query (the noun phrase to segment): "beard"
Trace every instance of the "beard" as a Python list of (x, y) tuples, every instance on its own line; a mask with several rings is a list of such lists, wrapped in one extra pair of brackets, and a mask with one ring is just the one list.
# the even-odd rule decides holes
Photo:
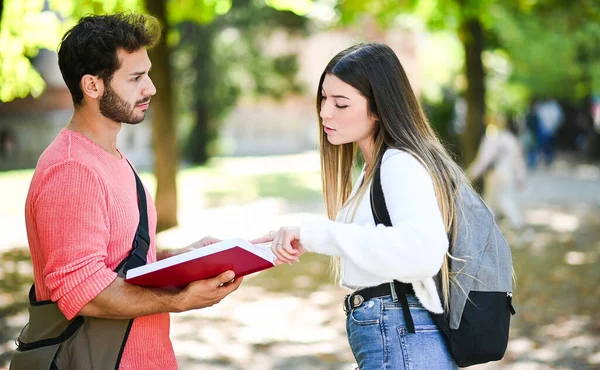
[(143, 121), (145, 117), (145, 112), (138, 115), (135, 114), (135, 109), (137, 105), (150, 101), (150, 97), (145, 98), (136, 102), (133, 105), (122, 98), (111, 88), (110, 84), (107, 84), (105, 93), (103, 95), (99, 103), (99, 109), (101, 114), (107, 118), (117, 122), (131, 124), (137, 124)]

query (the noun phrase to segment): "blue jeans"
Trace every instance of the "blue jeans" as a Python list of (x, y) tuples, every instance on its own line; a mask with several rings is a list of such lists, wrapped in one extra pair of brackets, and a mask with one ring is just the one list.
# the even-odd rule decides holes
[(349, 312), (346, 323), (347, 334), (350, 346), (360, 370), (409, 370), (432, 369), (439, 370), (458, 369), (449, 352), (446, 338), (439, 330), (428, 311), (420, 304), (414, 295), (407, 295), (410, 310), (416, 333), (409, 333), (406, 327), (404, 316), (400, 302), (394, 302), (391, 296), (374, 298), (365, 302), (360, 306)]

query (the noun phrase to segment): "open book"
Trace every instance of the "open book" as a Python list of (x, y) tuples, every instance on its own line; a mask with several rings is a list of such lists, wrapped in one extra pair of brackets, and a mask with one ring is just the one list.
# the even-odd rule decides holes
[(136, 285), (148, 287), (166, 288), (173, 287), (182, 288), (194, 281), (214, 277), (228, 270), (234, 270), (236, 278), (270, 268), (274, 266), (275, 257), (268, 247), (254, 244), (240, 238), (236, 238), (223, 241), (210, 245), (129, 270), (126, 275), (126, 282)]

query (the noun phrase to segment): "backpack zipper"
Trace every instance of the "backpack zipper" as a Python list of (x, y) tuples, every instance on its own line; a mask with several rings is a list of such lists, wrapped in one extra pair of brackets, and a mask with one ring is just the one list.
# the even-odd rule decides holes
[(511, 292), (507, 292), (507, 296), (509, 307), (509, 309), (512, 315), (515, 315), (516, 313), (516, 312), (512, 304), (513, 293)]

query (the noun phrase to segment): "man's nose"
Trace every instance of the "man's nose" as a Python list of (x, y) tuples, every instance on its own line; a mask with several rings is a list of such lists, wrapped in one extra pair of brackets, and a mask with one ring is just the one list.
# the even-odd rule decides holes
[(149, 80), (149, 84), (144, 91), (144, 95), (147, 96), (152, 96), (156, 94), (156, 88), (151, 79), (149, 77), (148, 82)]

